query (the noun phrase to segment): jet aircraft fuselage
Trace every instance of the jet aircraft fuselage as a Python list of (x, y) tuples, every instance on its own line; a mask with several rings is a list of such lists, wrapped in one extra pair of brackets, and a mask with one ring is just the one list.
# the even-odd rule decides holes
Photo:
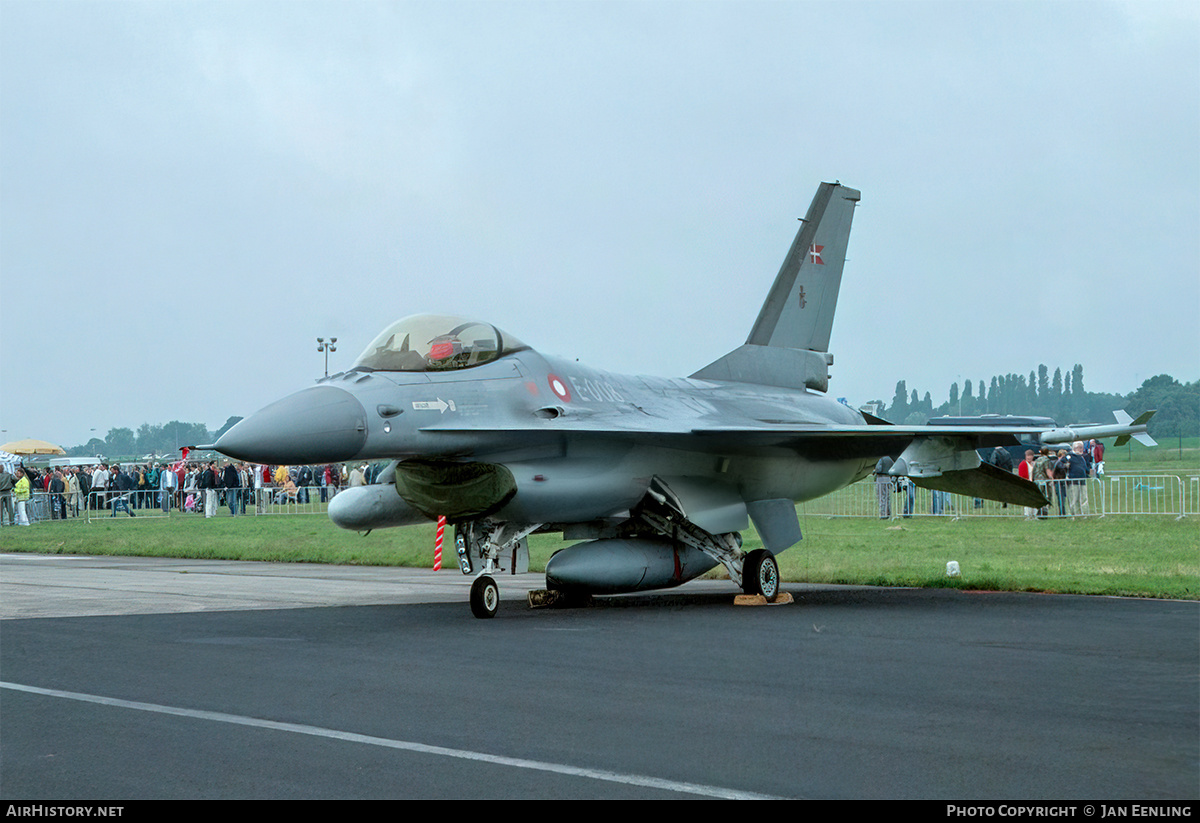
[[(721, 428), (759, 426), (765, 421), (821, 428), (866, 425), (860, 412), (811, 391), (699, 380), (617, 375), (526, 349), (464, 372), (407, 373), (353, 370), (330, 377), (263, 410), (222, 437), (218, 447), (225, 454), (271, 464), (302, 464), (383, 459), (502, 463), (512, 473), (517, 491), (501, 506), (487, 512), (511, 521), (568, 523), (605, 518), (636, 505), (655, 475), (712, 479), (742, 500), (776, 499), (809, 500), (840, 488), (868, 473), (878, 456), (844, 456), (816, 447), (803, 454), (781, 444), (742, 444)], [(347, 511), (341, 526), (369, 528), (393, 524), (355, 520)], [(465, 513), (429, 510), (424, 517)], [(413, 522), (413, 515), (399, 514), (400, 522)]]
[[(1041, 507), (1046, 499), (1034, 484), (980, 463), (976, 448), (1015, 444), (1019, 435), (1054, 443), (1089, 435), (1088, 431), (1011, 426), (893, 426), (828, 398), (829, 342), (857, 190), (822, 183), (745, 343), (685, 379), (616, 375), (541, 353), (489, 323), (452, 316), (414, 314), (383, 330), (350, 368), (264, 408), (226, 432), (214, 446), (226, 455), (266, 464), (312, 464), (381, 459), (391, 461), (378, 484), (344, 490), (329, 505), (330, 518), (343, 528), (367, 530), (444, 518), (455, 524), (461, 569), (478, 574), (471, 595), (472, 610), (481, 618), (495, 615), (499, 595), (492, 575), (527, 565), (527, 534), (550, 531), (586, 541), (557, 553), (547, 566), (548, 596), (643, 590), (680, 584), (722, 562), (737, 585), (771, 599), (779, 593), (775, 555), (802, 539), (794, 503), (824, 495), (866, 476), (883, 456), (894, 458), (889, 473), (927, 487)], [(1147, 415), (1103, 428), (1104, 434), (1144, 438)], [(740, 535), (753, 521), (765, 548), (743, 553)]]

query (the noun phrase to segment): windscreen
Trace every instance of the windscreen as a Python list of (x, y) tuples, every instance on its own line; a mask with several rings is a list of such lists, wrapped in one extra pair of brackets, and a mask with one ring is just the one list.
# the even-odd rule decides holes
[(397, 321), (381, 332), (359, 357), (352, 367), (380, 371), (408, 371), (413, 372), (458, 370), (483, 365), (509, 353), (528, 347), (490, 324), (460, 317), (437, 315), (414, 315)]

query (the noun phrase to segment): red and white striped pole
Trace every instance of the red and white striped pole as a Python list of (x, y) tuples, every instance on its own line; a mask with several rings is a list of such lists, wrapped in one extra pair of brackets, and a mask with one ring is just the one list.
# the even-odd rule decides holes
[(441, 568), (443, 539), (446, 520), (445, 516), (439, 516), (437, 523), (436, 537), (435, 542), (435, 550), (433, 570), (438, 572)]

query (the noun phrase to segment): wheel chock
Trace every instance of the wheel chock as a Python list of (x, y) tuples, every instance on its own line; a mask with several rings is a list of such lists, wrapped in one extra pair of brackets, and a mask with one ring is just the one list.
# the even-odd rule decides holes
[(790, 604), (794, 602), (792, 595), (788, 592), (780, 592), (773, 601), (770, 601), (762, 595), (748, 595), (744, 594), (736, 595), (734, 601), (734, 605), (745, 606), (755, 606), (778, 605)]
[(547, 608), (573, 608), (591, 605), (591, 596), (553, 590), (530, 590), (528, 594), (528, 601), (530, 609)]

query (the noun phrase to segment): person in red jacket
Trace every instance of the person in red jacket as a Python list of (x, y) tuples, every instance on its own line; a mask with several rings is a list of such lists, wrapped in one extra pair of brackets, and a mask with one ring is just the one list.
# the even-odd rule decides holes
[(1097, 476), (1103, 475), (1104, 445), (1101, 441), (1093, 439), (1090, 442), (1094, 475)]
[[(1018, 475), (1024, 479), (1032, 482), (1033, 478), (1033, 466), (1036, 456), (1035, 452), (1032, 449), (1026, 450), (1024, 460), (1018, 465)], [(1031, 520), (1036, 519), (1037, 513), (1037, 509), (1028, 507), (1024, 507), (1025, 520)]]

